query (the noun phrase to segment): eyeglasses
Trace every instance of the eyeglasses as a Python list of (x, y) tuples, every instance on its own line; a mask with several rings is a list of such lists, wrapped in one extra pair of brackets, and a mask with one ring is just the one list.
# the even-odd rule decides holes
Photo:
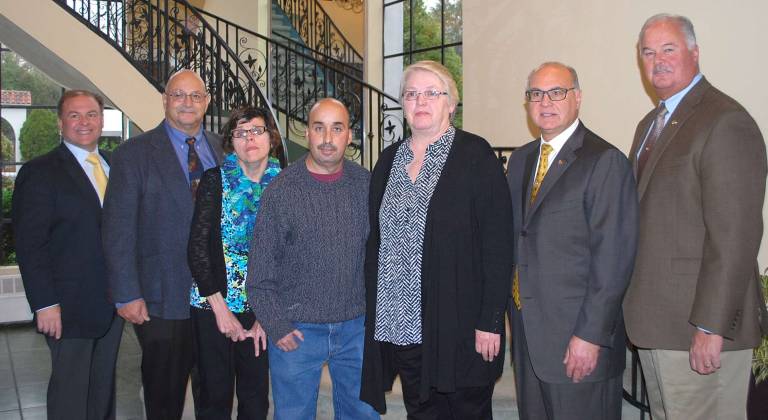
[(525, 92), (526, 99), (530, 102), (540, 102), (544, 99), (545, 93), (551, 101), (561, 101), (565, 99), (568, 91), (575, 90), (575, 88), (561, 88), (557, 87), (559, 88), (554, 88), (547, 91), (543, 91), (538, 89), (532, 89)]
[(174, 102), (182, 102), (188, 97), (195, 103), (201, 103), (207, 98), (208, 94), (199, 92), (186, 93), (179, 90), (180, 91), (166, 92), (166, 96), (170, 98)]
[(415, 101), (421, 95), (425, 100), (430, 101), (435, 100), (442, 95), (447, 95), (448, 93), (444, 91), (433, 90), (429, 90), (421, 92), (419, 92), (412, 90), (403, 92), (403, 99), (407, 101)]
[(254, 126), (249, 129), (234, 129), (232, 132), (232, 139), (246, 139), (250, 133), (258, 136), (264, 134), (268, 129), (264, 126)]

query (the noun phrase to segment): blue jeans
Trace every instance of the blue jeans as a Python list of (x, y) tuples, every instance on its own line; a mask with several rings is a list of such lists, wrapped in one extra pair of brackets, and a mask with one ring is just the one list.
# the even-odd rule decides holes
[(379, 419), (378, 413), (369, 405), (359, 399), (364, 335), (364, 315), (352, 320), (336, 323), (321, 324), (307, 323), (295, 323), (296, 327), (304, 335), (304, 341), (296, 340), (300, 345), (295, 351), (285, 352), (276, 347), (270, 338), (268, 350), (275, 420), (292, 420), (315, 419), (320, 378), (323, 365), (328, 362), (332, 384), (335, 419), (340, 420), (348, 419), (353, 420)]

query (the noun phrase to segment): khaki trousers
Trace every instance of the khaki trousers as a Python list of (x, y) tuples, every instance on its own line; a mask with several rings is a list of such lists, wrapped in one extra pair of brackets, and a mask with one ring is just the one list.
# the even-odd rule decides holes
[(709, 375), (701, 375), (692, 370), (689, 363), (689, 351), (683, 351), (648, 349), (638, 349), (647, 388), (653, 420), (735, 420), (746, 419), (746, 405), (752, 356), (752, 350), (727, 351), (721, 353), (721, 369)]

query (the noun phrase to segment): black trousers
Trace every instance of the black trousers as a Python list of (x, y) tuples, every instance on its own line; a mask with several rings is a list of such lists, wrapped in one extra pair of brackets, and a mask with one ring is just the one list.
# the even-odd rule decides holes
[(535, 374), (529, 355), (521, 314), (510, 300), (510, 318), (512, 326), (512, 343), (518, 407), (521, 420), (621, 420), (622, 375), (596, 382), (564, 383), (551, 383), (540, 380)]
[(424, 402), (419, 402), (419, 391), (421, 380), (421, 373), (422, 345), (415, 345), (401, 346), (390, 344), (383, 344), (392, 346), (394, 357), (393, 361), (399, 374), (402, 386), (404, 403), (406, 408), (408, 420), (463, 420), (467, 419), (478, 420), (492, 419), (492, 397), (495, 383), (480, 387), (471, 387), (457, 388), (455, 392), (447, 393), (438, 392), (433, 388), (430, 392), (428, 400)]
[(169, 320), (160, 318), (156, 316), (150, 316), (151, 320), (140, 325), (133, 325), (142, 351), (141, 375), (144, 389), (144, 401), (147, 420), (174, 420), (181, 419), (183, 412), (187, 385), (190, 373), (194, 360), (194, 350), (192, 324), (191, 319), (179, 320)]
[[(196, 338), (198, 370), (200, 377), (200, 394), (198, 420), (231, 420), (233, 397), (236, 388), (238, 400), (237, 420), (266, 420), (269, 407), (268, 394), (269, 390), (268, 357), (265, 349), (260, 349), (259, 357), (255, 357), (254, 339), (234, 343), (219, 331), (214, 314), (211, 310), (198, 309), (192, 306), (191, 312)], [(243, 327), (249, 329), (254, 325), (255, 317), (251, 312), (234, 314)]]
[(98, 338), (62, 338), (58, 340), (46, 335), (46, 341), (51, 352), (52, 370), (47, 393), (47, 415), (50, 420), (68, 420), (73, 419), (94, 420), (115, 419), (115, 374), (117, 357), (123, 329), (123, 319), (115, 315), (106, 334)]

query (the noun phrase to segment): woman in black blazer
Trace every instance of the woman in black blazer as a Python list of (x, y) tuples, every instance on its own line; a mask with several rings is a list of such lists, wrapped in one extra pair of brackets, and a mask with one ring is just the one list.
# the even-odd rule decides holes
[(207, 170), (203, 175), (197, 190), (195, 210), (191, 227), (188, 251), (189, 264), (194, 280), (190, 298), (191, 312), (195, 333), (201, 386), (198, 419), (210, 419), (231, 418), (234, 389), (236, 384), (238, 400), (238, 419), (265, 419), (268, 411), (268, 361), (266, 353), (266, 335), (252, 313), (246, 296), (245, 285), (248, 252), (262, 191), (279, 172), (284, 160), (279, 133), (267, 110), (245, 107), (233, 112), (224, 130), (222, 148), (228, 153), (221, 166)]
[(384, 392), (390, 388), (395, 374), (399, 373), (409, 419), (466, 418), (487, 419), (492, 417), (491, 401), (495, 380), (501, 375), (504, 356), (505, 308), (510, 295), (512, 250), (511, 203), (501, 164), (485, 139), (452, 127), (450, 122), (458, 100), (456, 85), (445, 67), (435, 62), (422, 61), (405, 68), (401, 85), (401, 102), (413, 137), (386, 148), (380, 156), (372, 175), (369, 204), (371, 228), (366, 257), (366, 331), (361, 398), (382, 413), (386, 410)]

